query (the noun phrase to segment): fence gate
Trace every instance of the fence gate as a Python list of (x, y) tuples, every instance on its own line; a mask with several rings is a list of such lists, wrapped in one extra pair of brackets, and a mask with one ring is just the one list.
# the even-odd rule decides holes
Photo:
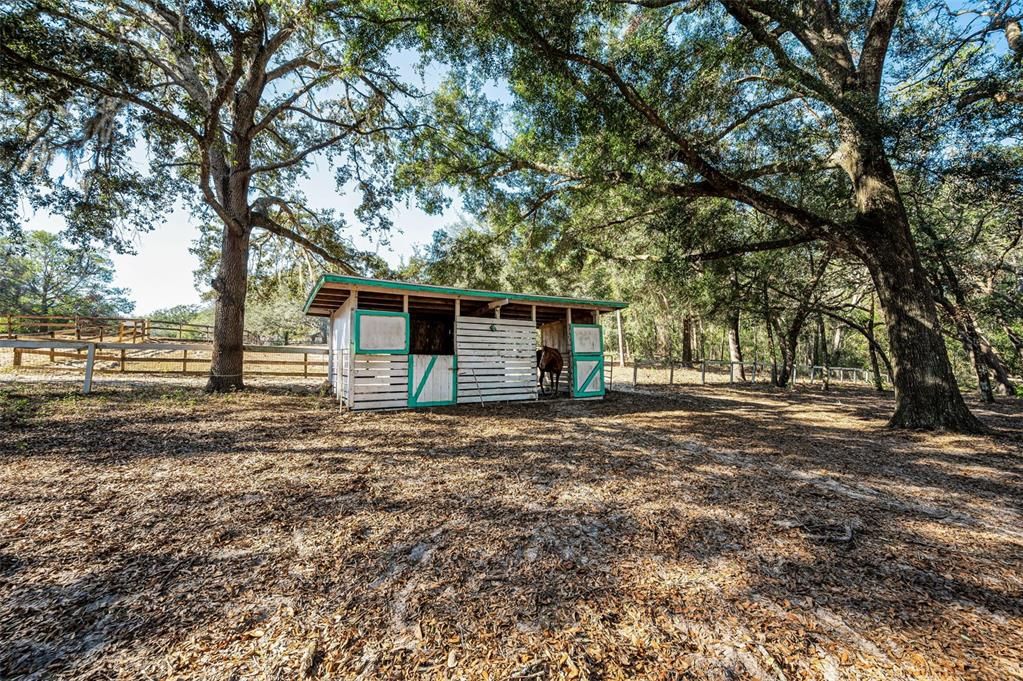
[(571, 324), (570, 329), (572, 394), (574, 398), (599, 397), (605, 395), (602, 326), (592, 324)]

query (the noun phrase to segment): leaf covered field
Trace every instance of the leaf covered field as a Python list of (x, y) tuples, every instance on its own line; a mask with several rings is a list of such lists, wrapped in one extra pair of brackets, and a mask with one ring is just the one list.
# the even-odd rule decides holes
[(552, 402), (370, 414), (340, 414), (329, 399), (272, 387), (213, 397), (192, 388), (103, 385), (89, 398), (64, 385), (9, 382), (0, 386), (0, 678), (425, 679), (902, 679), (1023, 679), (1023, 403), (1010, 401), (977, 411), (996, 432), (984, 437), (887, 432), (882, 423), (890, 402), (864, 390), (778, 392), (767, 388), (688, 387), (653, 393), (612, 393), (605, 402)]

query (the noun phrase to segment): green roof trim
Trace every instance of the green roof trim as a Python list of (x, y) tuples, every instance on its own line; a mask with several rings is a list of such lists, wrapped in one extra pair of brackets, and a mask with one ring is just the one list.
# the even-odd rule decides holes
[(483, 299), (507, 299), (511, 301), (568, 306), (577, 305), (582, 306), (621, 309), (628, 307), (628, 303), (617, 301), (492, 291), (401, 282), (397, 281), (345, 275), (326, 274), (321, 276), (307, 298), (303, 311), (307, 314), (314, 299), (323, 286), (329, 283), (353, 286), (363, 286), (388, 289), (410, 293), (433, 293)]

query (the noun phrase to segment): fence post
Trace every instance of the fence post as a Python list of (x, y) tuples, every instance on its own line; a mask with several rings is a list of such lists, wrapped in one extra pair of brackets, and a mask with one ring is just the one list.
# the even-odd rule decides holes
[(633, 358), (633, 387), (636, 387), (638, 378), (638, 359)]
[(669, 385), (673, 385), (674, 365), (673, 361), (669, 359)]
[(89, 343), (88, 346), (84, 380), (83, 387), (83, 393), (88, 395), (91, 391), (95, 355), (95, 343)]
[(308, 353), (303, 353), (303, 376), (307, 378), (308, 376)]
[(757, 364), (755, 360), (752, 366), (752, 377), (751, 382), (754, 383), (756, 382)]
[(13, 353), (13, 367), (20, 367), (22, 362), (22, 353), (20, 348), (14, 348)]
[(794, 363), (792, 367), (791, 382), (793, 385), (796, 383), (797, 377), (797, 365)]
[(730, 384), (734, 383), (734, 362), (729, 362), (729, 384)]
[(608, 390), (613, 390), (613, 371), (615, 363), (612, 356), (612, 360), (609, 365), (610, 371), (609, 370)]
[(127, 370), (125, 368), (126, 360), (126, 351), (123, 347), (120, 351), (120, 372), (123, 373)]
[(701, 365), (701, 383), (706, 385), (706, 374), (707, 362), (704, 358)]
[(184, 350), (183, 351), (183, 368), (182, 370), (183, 374), (187, 374), (187, 349), (186, 349)]

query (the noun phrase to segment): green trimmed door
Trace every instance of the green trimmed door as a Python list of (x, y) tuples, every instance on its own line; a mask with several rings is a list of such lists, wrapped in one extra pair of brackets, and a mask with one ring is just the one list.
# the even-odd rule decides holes
[(570, 329), (572, 371), (571, 375), (572, 396), (576, 398), (599, 397), (605, 395), (602, 329), (601, 325), (585, 324), (571, 324)]
[(454, 404), (457, 398), (457, 358), (453, 355), (424, 355), (410, 354), (408, 370), (408, 407), (440, 406)]

